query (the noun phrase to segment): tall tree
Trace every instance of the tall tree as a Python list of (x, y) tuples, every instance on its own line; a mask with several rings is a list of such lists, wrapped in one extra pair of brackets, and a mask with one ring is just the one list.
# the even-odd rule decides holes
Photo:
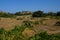
[(17, 12), (14, 14), (20, 16), (21, 14), (21, 12)]
[(33, 11), (32, 17), (42, 17), (43, 11), (35, 11), (34, 13)]
[(57, 11), (57, 16), (60, 16), (60, 10), (58, 13)]
[(48, 12), (48, 14), (46, 15), (51, 16), (56, 16), (56, 13), (52, 12)]

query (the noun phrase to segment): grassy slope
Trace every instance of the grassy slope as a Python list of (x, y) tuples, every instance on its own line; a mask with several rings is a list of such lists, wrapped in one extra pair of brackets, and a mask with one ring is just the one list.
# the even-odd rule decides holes
[[(1, 18), (1, 20), (0, 20), (0, 29), (2, 26), (5, 30), (8, 30), (14, 28), (15, 25), (21, 25), (24, 24), (22, 22), (26, 20), (26, 21), (29, 20), (29, 21), (35, 22), (35, 21), (38, 21), (40, 24), (37, 24), (37, 25), (34, 24), (34, 28), (33, 29), (37, 32), (42, 30), (42, 31), (46, 31), (51, 34), (52, 33), (53, 34), (53, 33), (58, 33), (59, 32), (60, 33), (60, 27), (56, 27), (54, 25), (56, 21), (58, 21), (57, 19), (51, 19), (49, 17), (46, 17), (46, 18), (32, 18), (31, 15), (28, 15), (26, 16), (26, 15), (25, 16), (17, 16), (16, 18)], [(40, 23), (42, 21), (43, 23)], [(19, 19), (18, 18), (19, 18)], [(18, 19), (18, 20), (17, 20)], [(45, 25), (44, 24), (45, 24)]]

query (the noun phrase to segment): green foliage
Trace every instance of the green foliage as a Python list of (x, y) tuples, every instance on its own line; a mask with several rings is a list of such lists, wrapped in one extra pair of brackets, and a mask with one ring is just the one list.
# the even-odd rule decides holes
[(33, 11), (32, 17), (41, 17), (52, 16), (53, 17), (60, 16), (60, 12), (55, 13), (53, 12), (44, 13), (41, 11), (35, 11), (34, 13)]
[(40, 21), (35, 21), (34, 23), (35, 25), (40, 23), (38, 22)]
[(17, 16), (29, 15), (32, 15), (32, 17), (41, 17), (52, 16), (60, 16), (60, 12), (55, 13), (53, 12), (43, 13), (43, 11), (39, 11), (41, 10), (37, 11), (36, 11), (32, 13), (33, 12), (25, 11), (21, 12), (11, 13), (7, 12), (9, 13), (5, 12), (0, 12), (0, 17), (13, 17), (13, 18)]
[(32, 37), (29, 38), (29, 40), (60, 40), (60, 34), (56, 35), (58, 34), (52, 34), (50, 35), (46, 33), (48, 32), (41, 32), (39, 33), (38, 33)]
[(60, 16), (55, 16), (55, 19), (60, 20)]
[(56, 13), (50, 12), (49, 11), (47, 15), (50, 16), (56, 16)]
[[(30, 21), (23, 21), (24, 25), (18, 26), (14, 26), (16, 27), (11, 30), (7, 31), (2, 28), (0, 28), (0, 40), (25, 40), (24, 35), (23, 37), (22, 33), (26, 27), (30, 28), (33, 27), (32, 22)], [(26, 40), (60, 40), (60, 34), (54, 34), (50, 35), (46, 33), (48, 32), (40, 32), (36, 34), (28, 39)], [(48, 15), (52, 16), (56, 15), (52, 13), (46, 14), (45, 14), (41, 11), (37, 11), (33, 13), (32, 16), (33, 17), (44, 17)], [(18, 16), (23, 15), (19, 13), (21, 12), (19, 12), (15, 14), (8, 13), (2, 12), (0, 12), (0, 17), (15, 17), (17, 14), (17, 16), (20, 15)], [(59, 21), (57, 22), (56, 22), (55, 26), (60, 26), (60, 21)], [(58, 17), (57, 15), (56, 18), (59, 18), (60, 12), (57, 13)], [(39, 22), (40, 21), (35, 21), (34, 24), (39, 24)], [(42, 24), (44, 23), (42, 22), (46, 19), (42, 19), (40, 22)], [(17, 18), (17, 20), (22, 20), (19, 18)], [(22, 14), (25, 15), (27, 14)], [(29, 15), (28, 13), (27, 15)]]
[(4, 29), (2, 27), (0, 30), (0, 34), (3, 34), (4, 33)]
[(9, 18), (7, 17), (14, 18), (15, 16), (15, 15), (11, 13), (1, 12), (0, 13), (0, 17), (4, 17)]
[(5, 31), (2, 27), (0, 30), (0, 40), (24, 40), (24, 36), (23, 38), (22, 33), (26, 27), (22, 25), (23, 26), (15, 26), (15, 28), (11, 30), (7, 31)]
[(58, 13), (57, 11), (57, 16), (60, 16), (60, 10)]
[(57, 22), (56, 22), (55, 26), (60, 26), (60, 21), (59, 21)]
[(21, 17), (17, 18), (17, 20), (23, 20), (23, 18), (19, 18)]
[(16, 12), (15, 15), (18, 16), (29, 15), (33, 14), (32, 13), (27, 11), (22, 11), (24, 12)]
[[(26, 27), (22, 25), (23, 26), (15, 26), (15, 28), (11, 30), (7, 31), (5, 31), (2, 27), (0, 30), (0, 40), (25, 40), (26, 38), (25, 39), (23, 35), (22, 34), (22, 33)], [(40, 32), (31, 37), (26, 40), (60, 40), (60, 34), (52, 34), (50, 35), (46, 33), (48, 32)]]
[(29, 28), (33, 26), (31, 21), (23, 21), (24, 25), (24, 26), (29, 27)]
[(22, 15), (21, 12), (16, 12), (15, 15), (19, 15), (18, 16)]
[(42, 11), (35, 11), (32, 15), (32, 17), (42, 17), (43, 13)]

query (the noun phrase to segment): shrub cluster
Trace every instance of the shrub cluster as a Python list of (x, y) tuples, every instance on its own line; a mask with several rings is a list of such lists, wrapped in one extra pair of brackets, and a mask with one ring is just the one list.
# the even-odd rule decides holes
[(15, 15), (11, 13), (1, 12), (0, 13), (0, 17), (8, 17), (12, 18), (16, 16)]
[(57, 22), (56, 22), (55, 26), (60, 26), (60, 21), (59, 21)]
[(38, 33), (31, 37), (30, 37), (27, 39), (22, 35), (22, 33), (26, 27), (27, 26), (22, 26), (24, 25), (20, 26), (15, 26), (15, 28), (11, 30), (7, 31), (2, 28), (0, 30), (0, 40), (26, 40), (24, 39), (28, 40), (60, 40), (60, 34), (52, 34), (50, 35), (46, 33), (48, 32), (42, 32)]
[(24, 31), (25, 27), (26, 26), (15, 26), (15, 28), (11, 30), (7, 31), (5, 31), (2, 27), (0, 30), (0, 40), (24, 40), (24, 37), (22, 35), (22, 31)]
[(56, 16), (54, 17), (59, 16), (60, 16), (60, 11), (55, 13), (53, 12), (43, 13), (45, 12), (38, 10), (40, 11), (31, 12), (27, 11), (19, 12), (21, 11), (14, 13), (12, 13), (0, 12), (0, 17), (10, 17), (19, 16), (28, 15), (32, 15), (32, 17), (41, 17), (52, 16)]
[(60, 34), (52, 34), (50, 35), (46, 33), (48, 32), (41, 32), (39, 33), (38, 33), (32, 37), (29, 38), (29, 40), (60, 40)]
[(25, 26), (29, 28), (31, 28), (33, 26), (31, 21), (23, 21), (24, 25)]
[(33, 11), (32, 17), (41, 17), (52, 16), (53, 17), (60, 16), (60, 12), (55, 13), (53, 12), (43, 13), (43, 11), (35, 11), (34, 13)]

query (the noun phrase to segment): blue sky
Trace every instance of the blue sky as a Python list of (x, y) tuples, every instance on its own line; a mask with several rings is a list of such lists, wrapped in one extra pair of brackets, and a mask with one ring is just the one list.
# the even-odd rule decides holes
[(32, 11), (41, 10), (45, 12), (51, 12), (49, 11), (55, 12), (60, 11), (60, 0), (0, 0), (0, 11), (10, 12), (15, 13), (13, 12), (24, 11)]

